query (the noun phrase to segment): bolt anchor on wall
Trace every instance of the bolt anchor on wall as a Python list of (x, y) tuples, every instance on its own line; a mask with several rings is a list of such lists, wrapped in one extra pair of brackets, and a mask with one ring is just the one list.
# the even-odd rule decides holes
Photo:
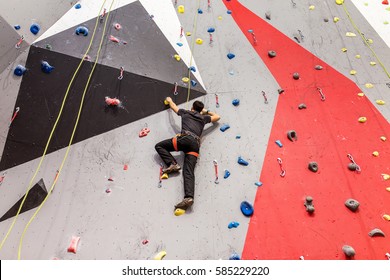
[(124, 67), (120, 67), (120, 75), (118, 76), (118, 80), (122, 80), (123, 79)]
[(20, 48), (20, 46), (24, 40), (24, 36), (21, 36), (21, 37), (17, 43), (16, 42), (15, 48), (18, 49)]
[(268, 104), (268, 100), (265, 92), (263, 91), (262, 90), (262, 94), (264, 98), (264, 103), (267, 104)]
[(283, 163), (281, 158), (277, 158), (277, 161), (280, 167), (281, 173), (280, 171), (280, 176), (283, 177), (285, 177), (286, 173), (286, 171), (283, 167)]
[(317, 87), (317, 91), (319, 92), (321, 99), (321, 101), (325, 101), (325, 97), (324, 93), (323, 93), (321, 88), (319, 87)]

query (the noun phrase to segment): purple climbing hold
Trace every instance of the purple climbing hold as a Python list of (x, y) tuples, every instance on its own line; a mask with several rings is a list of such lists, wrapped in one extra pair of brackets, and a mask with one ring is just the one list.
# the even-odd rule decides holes
[(234, 221), (233, 221), (229, 223), (228, 227), (229, 229), (233, 228), (237, 228), (239, 225), (239, 223)]
[(54, 70), (54, 67), (50, 65), (47, 61), (42, 61), (41, 64), (41, 70), (45, 73), (49, 74), (50, 73)]
[(30, 26), (30, 29), (31, 33), (34, 33), (32, 34), (37, 35), (40, 30), (40, 26), (38, 24), (34, 23)]

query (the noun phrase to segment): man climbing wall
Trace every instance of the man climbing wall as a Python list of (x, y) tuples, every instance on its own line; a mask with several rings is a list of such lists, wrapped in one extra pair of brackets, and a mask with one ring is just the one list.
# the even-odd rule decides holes
[(193, 204), (194, 200), (195, 176), (194, 172), (200, 148), (200, 138), (205, 124), (217, 122), (220, 118), (220, 116), (208, 110), (204, 109), (204, 104), (198, 100), (194, 102), (191, 110), (179, 109), (169, 96), (164, 102), (178, 115), (182, 118), (182, 128), (181, 133), (172, 138), (164, 140), (155, 145), (155, 148), (157, 152), (168, 167), (163, 169), (163, 173), (167, 173), (178, 172), (181, 168), (180, 166), (170, 152), (175, 151), (183, 151), (185, 155), (183, 170), (184, 188), (184, 198), (179, 204), (175, 205), (175, 209), (180, 209), (185, 210)]

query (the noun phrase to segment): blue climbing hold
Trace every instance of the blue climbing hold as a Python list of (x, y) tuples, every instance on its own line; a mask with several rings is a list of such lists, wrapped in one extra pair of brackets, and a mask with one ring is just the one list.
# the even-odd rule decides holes
[(210, 33), (211, 33), (215, 32), (215, 28), (209, 27), (211, 28), (208, 28), (207, 32)]
[(194, 80), (191, 80), (191, 86), (195, 87), (197, 84), (198, 83)]
[(232, 103), (234, 106), (238, 106), (240, 102), (240, 100), (238, 99), (234, 99), (232, 102)]
[(203, 13), (202, 9), (199, 8), (198, 10), (198, 14), (203, 14)]
[(54, 67), (50, 65), (47, 61), (42, 61), (41, 66), (41, 70), (45, 73), (51, 73), (53, 71)]
[(192, 65), (189, 69), (193, 72), (196, 72), (196, 68), (193, 66)]
[(231, 127), (227, 124), (224, 124), (224, 125), (220, 127), (220, 129), (223, 133), (224, 132)]
[(79, 3), (75, 5), (75, 9), (80, 9), (81, 8), (81, 4)]
[(241, 165), (248, 166), (249, 164), (249, 163), (240, 157), (238, 157), (238, 161), (237, 162)]
[(242, 137), (240, 135), (235, 135), (237, 136), (234, 138), (239, 139)]
[(19, 30), (21, 28), (20, 25), (16, 25), (14, 26), (15, 30)]
[(243, 214), (244, 215), (248, 217), (253, 215), (254, 210), (252, 205), (248, 202), (247, 201), (243, 201), (240, 206), (241, 211)]
[(87, 36), (89, 31), (88, 28), (87, 28), (83, 26), (80, 26), (76, 28), (75, 33), (78, 35), (83, 34), (81, 35)]
[(35, 23), (30, 26), (30, 30), (34, 35), (38, 34), (38, 33), (40, 30), (40, 26), (37, 24)]
[(22, 76), (27, 70), (25, 67), (21, 65), (17, 65), (15, 69), (14, 70), (14, 75), (18, 76)]
[(239, 223), (234, 221), (233, 221), (229, 223), (228, 227), (229, 229), (233, 228), (237, 228), (239, 225)]
[(253, 30), (251, 29), (248, 30), (249, 33), (253, 33)]
[(229, 258), (229, 260), (240, 260), (240, 256), (236, 253), (233, 253)]
[(230, 59), (232, 59), (236, 56), (234, 54), (229, 52), (227, 55), (227, 57)]
[(260, 187), (264, 184), (263, 183), (259, 181), (254, 184), (259, 187)]
[(224, 179), (226, 179), (232, 174), (227, 170), (225, 170), (224, 177)]
[(276, 140), (275, 142), (280, 148), (284, 146), (283, 145), (280, 140)]
[(231, 10), (227, 10), (227, 14), (232, 14), (232, 11)]
[(177, 43), (176, 44), (180, 47), (184, 46), (183, 45), (183, 44), (179, 42)]

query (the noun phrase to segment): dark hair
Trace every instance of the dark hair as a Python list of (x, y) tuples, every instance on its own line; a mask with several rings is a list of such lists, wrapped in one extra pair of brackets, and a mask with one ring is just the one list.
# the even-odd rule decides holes
[(203, 109), (204, 108), (204, 104), (200, 101), (195, 101), (193, 104), (193, 109), (198, 112), (200, 113)]

